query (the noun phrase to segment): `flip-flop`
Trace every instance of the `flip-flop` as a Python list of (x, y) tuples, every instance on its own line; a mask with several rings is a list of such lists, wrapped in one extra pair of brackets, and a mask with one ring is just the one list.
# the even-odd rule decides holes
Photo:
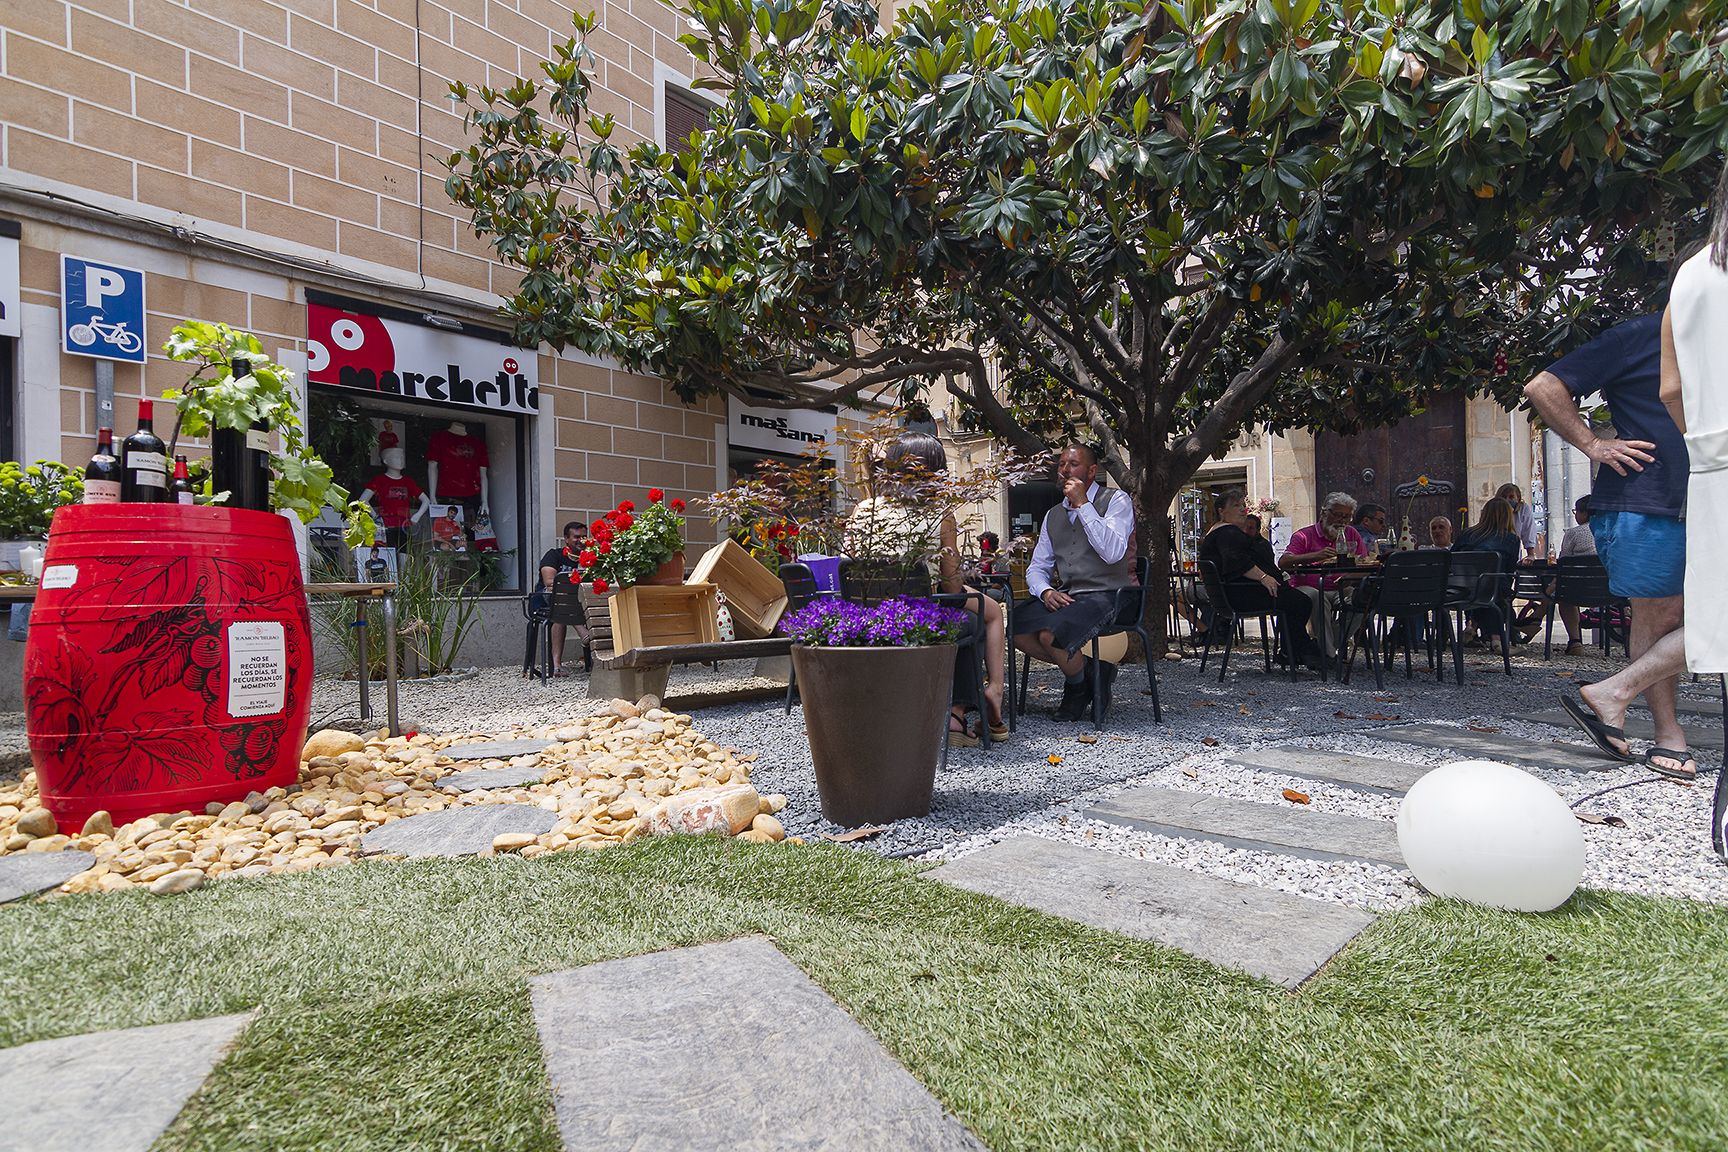
[(1622, 763), (1632, 763), (1634, 757), (1615, 748), (1610, 740), (1626, 740), (1624, 729), (1608, 725), (1584, 704), (1569, 695), (1563, 695), (1560, 700), (1564, 709), (1606, 757)]
[[(1694, 781), (1697, 777), (1696, 761), (1693, 755), (1688, 751), (1657, 747), (1652, 747), (1644, 753), (1643, 760), (1651, 770), (1667, 778), (1682, 781)], [(1657, 763), (1658, 758), (1679, 761), (1683, 768), (1677, 769), (1669, 768)], [(1694, 766), (1691, 772), (1684, 771), (1684, 765), (1689, 763)]]

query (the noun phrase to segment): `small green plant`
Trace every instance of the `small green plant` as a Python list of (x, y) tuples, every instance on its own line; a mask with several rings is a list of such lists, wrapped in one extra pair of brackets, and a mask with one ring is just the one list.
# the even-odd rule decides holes
[[(369, 506), (352, 499), (347, 490), (335, 483), (332, 469), (307, 443), (292, 385), (293, 373), (269, 360), (255, 336), (219, 323), (188, 321), (176, 326), (164, 349), (170, 358), (199, 365), (183, 387), (163, 393), (176, 407), (177, 416), (168, 454), (172, 455), (182, 433), (195, 437), (207, 436), (214, 428), (248, 432), (256, 422), (265, 421), (281, 436), (284, 451), (272, 454), (271, 507), (291, 511), (307, 524), (317, 518), (326, 503), (342, 510), (347, 529), (344, 537), (351, 548), (372, 543), (376, 530)], [(233, 362), (242, 360), (250, 367), (247, 375), (234, 376)], [(211, 494), (211, 502), (219, 502), (226, 494)]]
[[(494, 565), (472, 563), (469, 555), (433, 551), (412, 542), (398, 552), (396, 584), (397, 666), (403, 679), (452, 672), (469, 633), (478, 622), (479, 597), (498, 580)], [(344, 664), (342, 676), (355, 676), (360, 664), (359, 629), (353, 628), (353, 605), (344, 598), (314, 598), (313, 616), (320, 631), (342, 651)], [(371, 611), (366, 629), (368, 677), (378, 679), (385, 675), (385, 634), (381, 612)], [(314, 579), (321, 582), (342, 582), (354, 578), (342, 561), (321, 558), (314, 563)]]
[(9, 539), (37, 538), (45, 536), (55, 510), (62, 506), (79, 502), (83, 495), (83, 480), (81, 475), (58, 461), (39, 460), (28, 465), (13, 461), (0, 463), (0, 538)]

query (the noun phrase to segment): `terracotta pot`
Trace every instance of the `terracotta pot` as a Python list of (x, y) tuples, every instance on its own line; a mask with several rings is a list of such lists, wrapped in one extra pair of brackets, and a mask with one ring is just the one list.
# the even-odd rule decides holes
[(684, 551), (678, 551), (668, 560), (660, 565), (652, 574), (640, 581), (640, 583), (650, 585), (666, 585), (675, 586), (684, 584), (685, 556)]
[(791, 647), (823, 814), (830, 822), (849, 827), (928, 815), (935, 775), (942, 756), (952, 686), (956, 644), (915, 647)]

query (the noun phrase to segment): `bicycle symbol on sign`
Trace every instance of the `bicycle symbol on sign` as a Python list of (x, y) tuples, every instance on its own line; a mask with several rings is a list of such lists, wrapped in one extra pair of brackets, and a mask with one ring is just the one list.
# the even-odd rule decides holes
[(142, 347), (142, 341), (139, 335), (128, 330), (126, 322), (103, 323), (101, 315), (93, 315), (87, 322), (72, 325), (66, 332), (71, 342), (82, 347), (90, 347), (99, 336), (107, 343), (128, 354), (137, 353)]

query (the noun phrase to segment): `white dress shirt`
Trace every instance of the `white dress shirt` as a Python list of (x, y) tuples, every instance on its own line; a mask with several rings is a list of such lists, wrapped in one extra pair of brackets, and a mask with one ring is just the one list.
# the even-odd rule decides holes
[[(1071, 523), (1078, 522), (1092, 547), (1104, 562), (1113, 564), (1120, 561), (1126, 553), (1134, 528), (1134, 514), (1131, 500), (1125, 491), (1115, 490), (1105, 515), (1099, 516), (1094, 503), (1102, 487), (1095, 482), (1088, 488), (1085, 502), (1077, 509), (1063, 503), (1047, 515), (1066, 512)], [(1044, 592), (1052, 587), (1052, 578), (1055, 573), (1055, 558), (1049, 532), (1042, 532), (1027, 568), (1027, 587), (1033, 598), (1041, 600)]]

